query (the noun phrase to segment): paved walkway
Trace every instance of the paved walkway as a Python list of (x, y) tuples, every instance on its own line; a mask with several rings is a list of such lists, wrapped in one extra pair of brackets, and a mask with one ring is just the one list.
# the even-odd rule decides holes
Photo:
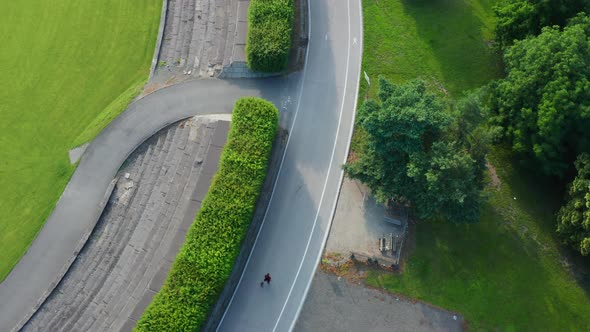
[(463, 319), (451, 313), (420, 302), (412, 302), (396, 296), (350, 283), (344, 279), (318, 270), (314, 279), (303, 309), (295, 328), (294, 332), (319, 331), (344, 332), (353, 331), (376, 332), (396, 331), (419, 332), (433, 332), (454, 331), (459, 332), (463, 330)]
[(102, 211), (105, 195), (120, 166), (137, 147), (161, 129), (172, 123), (191, 116), (209, 114), (230, 113), (235, 102), (240, 96), (258, 96), (270, 100), (281, 107), (286, 119), (292, 111), (293, 94), (297, 91), (297, 76), (278, 79), (226, 81), (218, 80), (197, 80), (162, 89), (135, 102), (106, 128), (89, 146), (66, 188), (56, 207), (24, 256), (0, 285), (0, 330), (5, 331), (18, 330), (31, 316), (44, 301), (61, 279), (88, 238)]

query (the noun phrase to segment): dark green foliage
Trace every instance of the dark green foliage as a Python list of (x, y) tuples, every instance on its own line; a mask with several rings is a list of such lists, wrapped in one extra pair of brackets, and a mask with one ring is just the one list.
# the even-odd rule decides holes
[(255, 206), (265, 177), (270, 155), (278, 124), (278, 111), (271, 103), (255, 98), (242, 98), (235, 104), (228, 140), (222, 154), (219, 169), (213, 180), (212, 184), (193, 225), (189, 229), (186, 240), (177, 257), (163, 287), (144, 313), (135, 330), (140, 331), (197, 331), (206, 320), (209, 311), (215, 303), (231, 272), (242, 242), (252, 218)]
[(460, 146), (466, 149), (475, 162), (477, 183), (483, 183), (484, 173), (487, 168), (487, 162), (486, 157), (488, 153), (492, 142), (498, 134), (499, 128), (487, 125), (489, 118), (489, 108), (485, 106), (489, 103), (489, 91), (485, 87), (472, 91), (468, 92), (452, 106), (452, 113), (455, 119), (448, 138), (453, 140)]
[(493, 113), (492, 123), (502, 128), (503, 137), (512, 143), (513, 149), (524, 156), (545, 174), (562, 176), (570, 169), (574, 159), (579, 153), (590, 150), (590, 72), (590, 19), (586, 17), (576, 17), (563, 31), (556, 27), (544, 29), (540, 35), (517, 42), (505, 52), (505, 60), (507, 71), (507, 77), (495, 83), (492, 88), (491, 106)]
[[(423, 81), (412, 81), (404, 85), (394, 85), (380, 77), (379, 103), (373, 100), (366, 101), (360, 108), (357, 116), (358, 124), (367, 134), (367, 143), (361, 147), (359, 158), (344, 166), (346, 171), (353, 178), (359, 179), (370, 187), (374, 196), (382, 202), (392, 198), (401, 201), (409, 201), (415, 209), (419, 217), (426, 219), (441, 218), (454, 221), (476, 221), (479, 216), (479, 191), (481, 187), (482, 169), (458, 137), (458, 132), (453, 130), (460, 118), (466, 121), (467, 117), (455, 117), (446, 111), (446, 106), (438, 97), (427, 92)], [(463, 133), (463, 141), (466, 142), (472, 133)]]
[(586, 153), (579, 155), (575, 163), (577, 171), (577, 175), (569, 187), (567, 203), (561, 208), (558, 214), (558, 222), (557, 231), (565, 242), (586, 257), (590, 252), (590, 155)]
[(294, 5), (293, 0), (252, 0), (249, 7), (248, 18), (248, 32), (246, 48), (246, 55), (248, 67), (253, 70), (265, 72), (279, 72), (286, 69), (288, 63), (294, 16)]
[(539, 34), (543, 27), (557, 25), (562, 27), (566, 25), (568, 20), (581, 12), (590, 12), (590, 0), (506, 0), (493, 8), (497, 18), (496, 33), (496, 40), (501, 48), (511, 46), (515, 40), (521, 40), (529, 36), (535, 36)]

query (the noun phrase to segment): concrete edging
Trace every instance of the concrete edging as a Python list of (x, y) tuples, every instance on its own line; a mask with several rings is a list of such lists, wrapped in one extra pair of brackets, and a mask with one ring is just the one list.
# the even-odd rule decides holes
[(155, 72), (156, 67), (158, 62), (163, 36), (163, 34), (167, 18), (168, 0), (163, 0), (160, 22), (156, 44), (152, 61), (150, 69), (150, 73), (149, 75), (148, 82), (151, 80)]

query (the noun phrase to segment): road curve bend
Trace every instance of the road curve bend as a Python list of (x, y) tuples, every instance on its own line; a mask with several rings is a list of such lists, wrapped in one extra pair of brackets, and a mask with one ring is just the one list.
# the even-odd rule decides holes
[(131, 153), (142, 143), (165, 126), (185, 118), (197, 115), (231, 113), (235, 101), (242, 96), (259, 96), (281, 106), (283, 112), (289, 113), (289, 101), (294, 98), (289, 93), (297, 93), (296, 76), (275, 79), (226, 81), (222, 80), (196, 80), (159, 90), (133, 103), (92, 141), (52, 213), (26, 253), (0, 285), (0, 331), (19, 330), (28, 320), (60, 281), (86, 241), (102, 212), (101, 203), (110, 184), (119, 168)]
[[(239, 283), (219, 326), (217, 331), (290, 331), (295, 324), (319, 261), (328, 234), (343, 176), (342, 166), (347, 156), (354, 122), (362, 53), (362, 10), (360, 0), (309, 0), (309, 43), (299, 100), (278, 177), (262, 226)], [(260, 282), (267, 272), (273, 277), (271, 285), (260, 288)]]

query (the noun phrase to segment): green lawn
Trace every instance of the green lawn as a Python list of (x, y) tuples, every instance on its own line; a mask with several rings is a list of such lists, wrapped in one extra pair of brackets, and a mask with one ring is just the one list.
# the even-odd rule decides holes
[(69, 163), (68, 150), (75, 145), (91, 139), (106, 125), (108, 120), (120, 113), (128, 103), (141, 89), (148, 76), (160, 18), (161, 0), (92, 0), (80, 1), (58, 0), (0, 1), (0, 71), (3, 75), (0, 81), (0, 208), (0, 281), (4, 278), (28, 247), (52, 210), (74, 169)]
[(481, 221), (473, 225), (460, 225), (444, 223), (421, 223), (417, 225), (415, 248), (401, 276), (390, 275), (371, 272), (367, 280), (368, 284), (420, 299), (463, 314), (473, 330), (526, 331), (584, 331), (589, 325), (590, 300), (584, 290), (573, 280), (560, 262), (558, 246), (553, 236), (554, 222), (552, 217), (556, 204), (556, 199), (540, 194), (548, 188), (541, 183), (534, 184), (512, 167), (503, 149), (497, 149), (490, 157), (491, 162), (502, 167), (496, 169), (503, 183), (498, 190), (489, 185), (485, 192), (490, 196), (489, 203), (484, 206)]
[[(473, 330), (544, 331), (586, 331), (589, 325), (590, 300), (584, 289), (575, 282), (563, 266), (554, 234), (554, 213), (561, 201), (559, 194), (549, 195), (548, 190), (556, 186), (529, 177), (513, 167), (509, 155), (504, 148), (496, 148), (488, 158), (496, 168), (502, 184), (498, 187), (488, 185), (485, 191), (490, 200), (483, 206), (481, 222), (473, 225), (423, 222), (417, 225), (415, 248), (408, 260), (404, 273), (399, 276), (371, 271), (367, 279), (368, 284), (420, 299), (463, 314)], [(403, 82), (418, 76), (428, 80), (435, 89), (446, 90), (451, 97), (459, 97), (462, 91), (480, 86), (502, 74), (498, 58), (486, 44), (492, 38), (493, 22), (490, 9), (493, 3), (482, 0), (412, 1), (390, 0), (363, 0), (365, 43), (363, 67), (375, 83), (377, 75), (382, 74), (396, 82)], [(357, 133), (355, 138), (357, 145), (362, 136)], [(377, 86), (372, 86), (370, 93), (375, 93)]]
[[(491, 3), (484, 0), (463, 1), (453, 0), (409, 0), (405, 1), (395, 0), (363, 0), (364, 39), (363, 69), (369, 75), (373, 84), (370, 91), (376, 91), (377, 76), (382, 74), (397, 84), (412, 78), (419, 77), (432, 82), (438, 87), (442, 87), (452, 96), (466, 89), (477, 87), (500, 75), (501, 71), (497, 57), (488, 46), (488, 41), (493, 38), (493, 20), (490, 15)], [(366, 81), (362, 80), (362, 87), (365, 94)]]

